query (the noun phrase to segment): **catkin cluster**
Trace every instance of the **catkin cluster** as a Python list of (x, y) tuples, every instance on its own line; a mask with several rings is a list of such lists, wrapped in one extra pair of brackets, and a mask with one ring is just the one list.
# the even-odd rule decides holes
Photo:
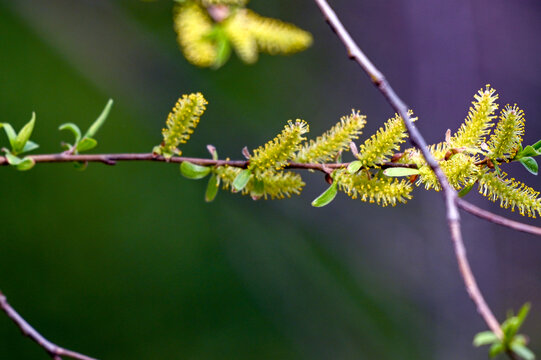
[[(305, 185), (299, 173), (288, 170), (288, 167), (306, 167), (325, 171), (332, 185), (322, 196), (314, 201), (314, 206), (323, 206), (332, 200), (338, 191), (342, 191), (354, 199), (385, 206), (408, 202), (415, 185), (439, 191), (441, 187), (435, 175), (417, 148), (400, 149), (408, 137), (402, 118), (397, 115), (389, 120), (374, 134), (357, 147), (354, 142), (358, 139), (366, 122), (366, 117), (354, 110), (349, 115), (342, 117), (336, 125), (315, 139), (307, 140), (305, 136), (309, 131), (309, 125), (303, 120), (289, 121), (281, 132), (274, 138), (251, 152), (244, 152), (248, 159), (245, 168), (223, 165), (210, 168), (192, 165), (183, 167), (186, 176), (199, 179), (212, 172), (210, 194), (215, 194), (217, 187), (248, 195), (255, 199), (279, 199), (299, 194)], [(510, 179), (500, 169), (501, 164), (511, 161), (520, 161), (533, 172), (532, 157), (540, 154), (541, 142), (523, 148), (521, 143), (524, 132), (524, 113), (516, 106), (506, 106), (500, 113), (495, 124), (498, 97), (494, 90), (488, 86), (476, 94), (465, 121), (454, 135), (448, 131), (445, 141), (431, 145), (427, 148), (439, 163), (449, 182), (463, 196), (477, 184), (482, 195), (506, 208), (517, 209), (520, 214), (534, 217), (541, 214), (541, 199), (538, 192), (514, 179)], [(186, 141), (197, 125), (207, 103), (201, 93), (182, 96), (167, 119), (162, 144), (154, 149), (154, 153), (168, 157), (180, 154), (178, 146)], [(352, 149), (355, 161), (342, 163), (342, 154)]]
[(285, 55), (294, 53), (304, 50), (312, 44), (311, 34), (291, 24), (279, 20), (261, 16), (250, 10), (245, 8), (247, 1), (239, 0), (185, 0), (176, 7), (174, 13), (174, 28), (177, 34), (177, 40), (187, 60), (196, 66), (217, 68), (223, 65), (228, 59), (232, 49), (243, 62), (251, 64), (256, 62), (260, 52), (276, 55), (281, 54)]

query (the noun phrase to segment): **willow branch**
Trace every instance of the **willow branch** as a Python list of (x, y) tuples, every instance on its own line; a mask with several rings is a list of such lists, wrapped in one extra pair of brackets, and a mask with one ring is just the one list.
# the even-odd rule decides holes
[(402, 118), (409, 133), (412, 144), (420, 150), (428, 164), (434, 172), (442, 188), (446, 206), (447, 220), (453, 244), (461, 275), (463, 279), (468, 293), (475, 304), (479, 313), (490, 329), (501, 339), (503, 334), (499, 324), (483, 297), (478, 287), (467, 258), (461, 232), (460, 217), (457, 205), (457, 193), (449, 183), (441, 168), (428, 149), (426, 141), (410, 119), (407, 106), (397, 95), (384, 76), (366, 56), (352, 38), (326, 0), (315, 0), (327, 22), (345, 46), (350, 59), (357, 62), (393, 108)]
[(478, 217), (486, 220), (490, 222), (510, 228), (518, 231), (536, 235), (541, 236), (541, 227), (531, 226), (533, 225), (526, 224), (509, 219), (478, 207), (477, 206), (462, 199), (458, 198), (457, 200), (457, 204), (461, 209), (470, 213)]
[[(249, 160), (217, 160), (202, 158), (186, 157), (174, 156), (168, 159), (162, 156), (151, 153), (128, 153), (106, 154), (93, 154), (75, 155), (67, 153), (59, 153), (57, 154), (48, 154), (30, 155), (26, 157), (35, 161), (35, 163), (53, 163), (76, 162), (94, 162), (103, 163), (109, 165), (114, 165), (118, 162), (125, 161), (150, 161), (176, 163), (189, 162), (197, 165), (206, 166), (227, 166), (245, 168), (249, 165)], [(286, 168), (293, 169), (298, 169), (317, 170), (325, 172), (329, 169), (334, 169), (345, 168), (350, 164), (349, 162), (329, 163), (305, 163), (289, 162)], [(416, 164), (406, 164), (389, 162), (374, 165), (375, 167), (384, 169), (392, 167), (411, 168), (417, 168)], [(5, 157), (0, 156), (0, 166), (10, 165)]]
[(60, 360), (64, 357), (81, 360), (97, 360), (88, 356), (69, 350), (65, 349), (49, 341), (39, 333), (25, 320), (18, 313), (7, 301), (7, 299), (4, 294), (0, 291), (0, 307), (13, 322), (18, 326), (22, 333), (40, 346), (55, 360)]

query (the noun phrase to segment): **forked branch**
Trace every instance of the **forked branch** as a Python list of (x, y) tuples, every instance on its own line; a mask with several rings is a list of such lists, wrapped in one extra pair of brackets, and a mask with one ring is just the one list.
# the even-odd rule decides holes
[(356, 61), (370, 78), (373, 84), (377, 87), (393, 108), (402, 118), (409, 133), (412, 144), (420, 150), (428, 164), (434, 172), (442, 188), (446, 206), (447, 219), (461, 275), (465, 283), (467, 291), (490, 330), (501, 339), (503, 334), (499, 324), (483, 297), (478, 287), (467, 258), (461, 232), (460, 217), (457, 204), (458, 194), (449, 183), (441, 168), (430, 152), (423, 137), (411, 120), (406, 104), (399, 98), (383, 75), (359, 48), (326, 0), (315, 0), (326, 20), (345, 46), (350, 58)]

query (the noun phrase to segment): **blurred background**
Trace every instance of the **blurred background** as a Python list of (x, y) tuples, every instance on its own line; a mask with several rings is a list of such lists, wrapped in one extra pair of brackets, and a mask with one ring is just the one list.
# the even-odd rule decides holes
[[(14, 307), (47, 337), (58, 344), (103, 359), (486, 359), (487, 350), (472, 347), (473, 334), (487, 329), (467, 295), (458, 272), (439, 194), (418, 189), (409, 204), (386, 209), (352, 200), (342, 194), (329, 206), (316, 210), (309, 203), (327, 187), (320, 174), (303, 173), (307, 185), (302, 195), (288, 200), (256, 201), (222, 191), (213, 204), (203, 202), (205, 183), (182, 179), (177, 166), (158, 163), (120, 163), (115, 168), (93, 163), (82, 173), (67, 164), (38, 165), (29, 173), (0, 168), (2, 216), (0, 222), (0, 287)], [(288, 119), (303, 118), (309, 122), (314, 138), (355, 108), (369, 117), (362, 141), (394, 113), (346, 53), (312, 1), (252, 1), (249, 6), (260, 14), (292, 22), (314, 34), (315, 44), (307, 51), (287, 58), (262, 55), (257, 65), (245, 66), (235, 56), (219, 71), (194, 68), (186, 62), (177, 46), (172, 26), (172, 1), (0, 0), (0, 105), (2, 120), (20, 128), (36, 110), (38, 120), (33, 138), (40, 146), (39, 153), (60, 152), (59, 143), (72, 135), (56, 131), (61, 122), (75, 122), (85, 129), (98, 115), (109, 97), (115, 100), (113, 111), (98, 136), (98, 152), (149, 152), (161, 139), (160, 131), (171, 107), (181, 94), (202, 91), (210, 104), (190, 142), (182, 148), (185, 155), (207, 157), (205, 144), (215, 144), (221, 157), (241, 158), (241, 147), (255, 148), (279, 132)], [(541, 139), (541, 3), (533, 0), (384, 1), (336, 0), (331, 2), (356, 40), (419, 117), (418, 126), (431, 144), (443, 140), (446, 129), (455, 130), (465, 118), (474, 93), (488, 83), (498, 90), (501, 105), (517, 103), (526, 112), (526, 144)], [(541, 239), (492, 225), (464, 213), (465, 243), (482, 291), (498, 317), (530, 300), (534, 306), (523, 330), (531, 337), (533, 351), (541, 352)], [(8, 319), (0, 315), (0, 359), (48, 359), (46, 354), (22, 335)], [(467, 198), (487, 209), (539, 226), (538, 219), (526, 219), (502, 209), (471, 191)], [(540, 190), (541, 181), (513, 163), (505, 168), (508, 173)], [(0, 145), (8, 143), (2, 131)]]

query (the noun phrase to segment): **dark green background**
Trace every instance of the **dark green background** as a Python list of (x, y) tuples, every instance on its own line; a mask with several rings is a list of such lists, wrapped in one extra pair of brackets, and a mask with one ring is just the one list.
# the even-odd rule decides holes
[[(211, 205), (203, 201), (205, 183), (182, 179), (176, 165), (157, 163), (122, 163), (112, 167), (94, 163), (81, 173), (68, 164), (39, 165), (25, 174), (6, 167), (1, 169), (0, 287), (10, 301), (38, 330), (59, 344), (102, 359), (428, 359), (485, 358), (485, 352), (470, 346), (474, 333), (486, 329), (462, 287), (446, 232), (439, 195), (418, 190), (410, 205), (386, 209), (350, 200), (343, 194), (327, 208), (313, 209), (309, 202), (326, 187), (320, 174), (304, 174), (307, 186), (301, 197), (273, 202), (257, 201), (222, 191)], [(59, 143), (72, 135), (56, 131), (61, 122), (75, 122), (85, 129), (97, 116), (110, 96), (116, 100), (113, 111), (98, 136), (98, 152), (149, 152), (160, 140), (160, 131), (170, 109), (180, 94), (201, 91), (209, 102), (208, 109), (183, 153), (189, 156), (207, 156), (205, 144), (214, 144), (222, 157), (240, 158), (242, 146), (256, 147), (279, 132), (288, 119), (303, 118), (310, 123), (312, 136), (318, 135), (356, 107), (369, 116), (365, 134), (373, 133), (392, 112), (354, 63), (348, 61), (344, 51), (311, 1), (253, 1), (251, 7), (262, 14), (292, 21), (315, 34), (315, 45), (307, 51), (290, 57), (262, 56), (256, 65), (246, 66), (234, 57), (219, 71), (194, 68), (185, 61), (175, 43), (170, 1), (5, 1), (0, 1), (1, 66), (0, 91), (1, 120), (20, 128), (36, 110), (38, 120), (33, 138), (44, 153), (60, 151)], [(440, 141), (447, 127), (456, 128), (464, 117), (473, 93), (489, 81), (502, 93), (502, 102), (519, 102), (527, 111), (527, 141), (535, 139), (539, 104), (539, 47), (528, 43), (529, 35), (514, 29), (517, 41), (503, 41), (503, 53), (529, 49), (530, 54), (509, 59), (490, 52), (493, 33), (484, 33), (483, 21), (490, 22), (507, 9), (496, 6), (489, 14), (473, 6), (464, 19), (428, 2), (385, 1), (380, 3), (339, 1), (335, 4), (356, 37), (416, 111), (429, 141)], [(530, 299), (535, 305), (526, 329), (539, 349), (540, 290), (539, 239), (496, 228), (469, 217), (465, 221), (467, 245), (483, 289), (498, 316)], [(0, 317), (0, 359), (47, 359), (47, 354), (22, 336), (5, 317)], [(527, 77), (500, 75), (483, 60), (494, 55), (503, 73), (520, 66), (530, 72)], [(528, 12), (540, 12), (534, 2), (516, 9), (517, 21)], [(509, 170), (533, 185), (541, 183), (515, 166)], [(471, 48), (478, 49), (474, 59), (468, 58)], [(537, 29), (534, 20), (521, 26)], [(464, 25), (470, 13), (475, 25)], [(8, 140), (0, 133), (1, 145)]]

